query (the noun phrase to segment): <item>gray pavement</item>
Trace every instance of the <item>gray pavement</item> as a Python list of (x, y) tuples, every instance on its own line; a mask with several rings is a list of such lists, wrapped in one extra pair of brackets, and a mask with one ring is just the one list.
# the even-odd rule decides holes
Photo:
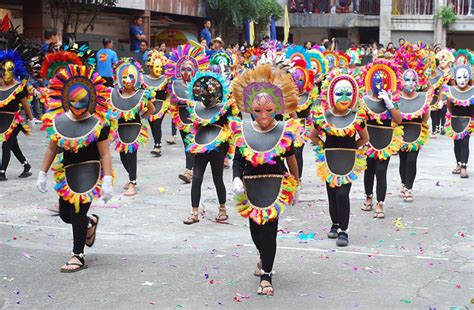
[[(330, 224), (325, 188), (315, 174), (311, 146), (305, 149), (304, 187), (300, 203), (286, 211), (281, 219), (274, 279), (275, 297), (257, 296), (258, 279), (252, 275), (258, 257), (249, 235), (248, 224), (232, 207), (231, 170), (225, 171), (230, 211), (229, 224), (216, 224), (211, 220), (217, 213), (217, 200), (209, 170), (203, 185), (202, 205), (208, 212), (198, 225), (186, 226), (181, 222), (190, 210), (190, 185), (181, 184), (176, 175), (184, 169), (183, 145), (164, 146), (161, 159), (149, 156), (152, 144), (139, 150), (139, 195), (132, 198), (122, 197), (120, 187), (126, 178), (117, 153), (113, 153), (113, 162), (118, 176), (115, 197), (107, 204), (96, 202), (91, 211), (101, 216), (96, 245), (85, 253), (89, 269), (75, 274), (61, 274), (58, 269), (67, 259), (72, 246), (72, 229), (46, 209), (57, 203), (50, 172), (48, 193), (43, 195), (36, 191), (35, 184), (39, 164), (45, 149), (46, 139), (37, 127), (32, 137), (20, 137), (20, 144), (34, 168), (34, 176), (24, 181), (16, 177), (21, 171), (21, 167), (13, 156), (7, 173), (10, 180), (0, 184), (0, 308), (55, 309), (197, 309), (218, 308), (241, 309), (298, 309), (463, 309), (474, 308), (473, 247), (473, 227), (474, 169), (470, 180), (462, 180), (451, 174), (454, 162), (451, 139), (444, 137), (433, 138), (421, 152), (417, 179), (415, 183), (415, 202), (406, 205), (397, 195), (399, 190), (398, 157), (391, 159), (389, 175), (389, 194), (386, 200), (386, 220), (374, 220), (371, 213), (359, 211), (363, 200), (363, 183), (360, 178), (354, 185), (351, 194), (352, 211), (349, 236), (350, 244), (346, 249), (337, 248), (334, 241), (324, 237)], [(169, 117), (164, 122), (164, 141), (169, 137)]]

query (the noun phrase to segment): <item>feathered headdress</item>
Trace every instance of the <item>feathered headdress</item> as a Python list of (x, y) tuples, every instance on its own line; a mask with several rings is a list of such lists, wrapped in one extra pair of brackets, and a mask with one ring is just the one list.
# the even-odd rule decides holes
[(273, 51), (278, 52), (283, 50), (283, 43), (277, 40), (269, 40), (271, 41), (261, 43), (260, 47), (264, 52)]
[(316, 49), (312, 49), (308, 52), (312, 69), (314, 70), (316, 75), (319, 74), (325, 74), (329, 71), (328, 64), (327, 60), (326, 59), (322, 53)]
[(337, 67), (348, 67), (350, 63), (351, 60), (349, 55), (342, 51), (336, 51), (337, 59)]
[(88, 66), (84, 66), (69, 64), (54, 77), (50, 80), (48, 96), (46, 103), (47, 111), (43, 117), (43, 124), (42, 129), (48, 128), (52, 126), (52, 122), (56, 115), (65, 112), (68, 108), (68, 99), (65, 95), (64, 90), (74, 83), (82, 83), (88, 88), (93, 95), (89, 104), (89, 112), (98, 117), (101, 121), (105, 122), (109, 118), (107, 115), (109, 108), (108, 100), (109, 96), (109, 91), (105, 85), (105, 80), (101, 77)]
[(428, 60), (425, 54), (424, 50), (420, 49), (417, 45), (405, 44), (395, 51), (393, 56), (393, 60), (398, 63), (403, 71), (410, 69), (416, 72), (418, 79), (418, 84), (422, 86), (428, 84), (428, 77), (424, 74), (428, 69), (429, 65)]
[(268, 65), (257, 65), (255, 69), (246, 71), (235, 79), (231, 85), (231, 90), (238, 107), (241, 112), (251, 113), (251, 107), (253, 99), (260, 93), (267, 93), (272, 97), (277, 107), (277, 114), (291, 113), (296, 110), (299, 98), (296, 87), (290, 75), (267, 64)]
[(454, 65), (465, 65), (463, 64), (470, 65), (474, 65), (474, 56), (472, 52), (466, 49), (459, 49), (453, 53), (453, 55), (455, 59), (454, 63), (456, 64)]
[(249, 65), (255, 65), (263, 54), (263, 50), (258, 47), (252, 47), (248, 49), (247, 49), (244, 55), (244, 64)]
[(181, 78), (180, 68), (183, 62), (188, 60), (192, 62), (194, 67), (194, 72), (200, 71), (204, 71), (207, 67), (209, 63), (208, 57), (204, 53), (202, 49), (197, 47), (191, 46), (189, 43), (184, 45), (180, 45), (172, 50), (169, 58), (169, 62), (166, 66), (166, 75), (170, 78)]
[(163, 52), (154, 50), (153, 51), (149, 53), (147, 59), (147, 63), (146, 61), (147, 66), (151, 66), (156, 62), (154, 61), (159, 60), (163, 66), (165, 66), (167, 65), (169, 61), (167, 57), (165, 56)]
[(335, 105), (333, 97), (335, 91), (334, 87), (339, 81), (343, 80), (347, 80), (351, 85), (353, 89), (353, 100), (350, 108), (353, 109), (354, 107), (359, 105), (364, 93), (364, 82), (359, 74), (354, 74), (354, 71), (347, 68), (337, 68), (330, 71), (323, 82), (321, 88), (321, 95), (320, 93), (321, 104), (323, 111), (327, 111)]
[(308, 69), (311, 69), (311, 63), (310, 56), (306, 49), (303, 46), (297, 45), (287, 49), (285, 54), (290, 63), (295, 63), (295, 65), (304, 67)]
[(80, 66), (84, 65), (82, 58), (74, 52), (66, 51), (55, 51), (57, 52), (48, 53), (43, 57), (42, 64), (40, 72), (40, 77), (45, 80), (49, 80), (53, 78), (60, 70), (66, 67), (71, 64)]
[(392, 91), (392, 100), (398, 101), (400, 92), (402, 89), (402, 74), (400, 66), (394, 61), (380, 58), (366, 65), (362, 73), (362, 78), (364, 81), (365, 89), (366, 93), (373, 92), (372, 81), (375, 75), (378, 74), (382, 77), (383, 89), (387, 91), (387, 92)]
[(29, 77), (29, 73), (26, 68), (26, 61), (24, 61), (18, 52), (13, 50), (9, 50), (5, 51), (0, 51), (0, 63), (2, 63), (6, 61), (12, 61), (14, 64), (14, 76), (17, 80), (21, 80), (25, 79)]

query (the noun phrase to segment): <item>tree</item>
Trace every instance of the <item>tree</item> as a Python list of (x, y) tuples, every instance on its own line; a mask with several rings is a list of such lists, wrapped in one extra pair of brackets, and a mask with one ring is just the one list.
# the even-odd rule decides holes
[(261, 0), (257, 1), (253, 0), (206, 0), (206, 11), (211, 18), (216, 22), (216, 28), (220, 36), (224, 38), (227, 36), (229, 29), (233, 27), (242, 28), (246, 20), (250, 19), (255, 21), (255, 23), (260, 25), (260, 29), (264, 25), (268, 25), (273, 14), (278, 20), (283, 14), (283, 9), (276, 0)]
[(48, 5), (52, 19), (55, 27), (57, 27), (59, 22), (61, 23), (63, 29), (63, 33), (71, 32), (75, 34), (77, 33), (81, 24), (87, 24), (81, 31), (85, 34), (91, 26), (97, 16), (103, 11), (105, 7), (111, 7), (116, 6), (117, 0), (47, 0)]

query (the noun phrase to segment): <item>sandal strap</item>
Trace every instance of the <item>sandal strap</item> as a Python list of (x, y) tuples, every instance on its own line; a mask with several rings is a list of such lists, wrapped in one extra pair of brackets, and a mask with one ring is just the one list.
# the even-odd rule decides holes
[(82, 264), (83, 265), (85, 264), (84, 257), (84, 253), (81, 253), (77, 254), (73, 252), (71, 252), (71, 256), (72, 254), (71, 258), (74, 257), (78, 259)]

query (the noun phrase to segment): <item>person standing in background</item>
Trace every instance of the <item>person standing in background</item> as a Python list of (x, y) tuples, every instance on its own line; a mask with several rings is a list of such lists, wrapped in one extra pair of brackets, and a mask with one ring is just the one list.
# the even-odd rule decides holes
[(50, 47), (53, 48), (58, 45), (59, 41), (58, 29), (54, 28), (46, 28), (44, 31), (44, 43), (42, 44), (41, 51), (43, 56), (49, 51)]
[(149, 54), (150, 50), (148, 47), (148, 41), (146, 40), (141, 40), (140, 42), (139, 49), (138, 53), (140, 54), (140, 59), (144, 62), (146, 62)]
[(133, 21), (133, 23), (130, 27), (129, 31), (130, 43), (130, 50), (131, 52), (135, 52), (139, 51), (140, 45), (141, 40), (145, 40), (146, 38), (142, 26), (143, 22), (143, 18), (140, 16), (136, 16)]
[(118, 61), (117, 53), (113, 49), (113, 41), (109, 38), (103, 38), (103, 44), (104, 48), (100, 49), (96, 54), (97, 62), (97, 71), (101, 77), (103, 77), (106, 81), (105, 86), (109, 87), (113, 87), (113, 68), (114, 64)]
[(210, 31), (211, 26), (211, 22), (210, 20), (206, 20), (204, 23), (204, 28), (202, 29), (200, 33), (200, 37), (205, 39), (208, 47), (210, 46), (212, 38), (211, 29)]

